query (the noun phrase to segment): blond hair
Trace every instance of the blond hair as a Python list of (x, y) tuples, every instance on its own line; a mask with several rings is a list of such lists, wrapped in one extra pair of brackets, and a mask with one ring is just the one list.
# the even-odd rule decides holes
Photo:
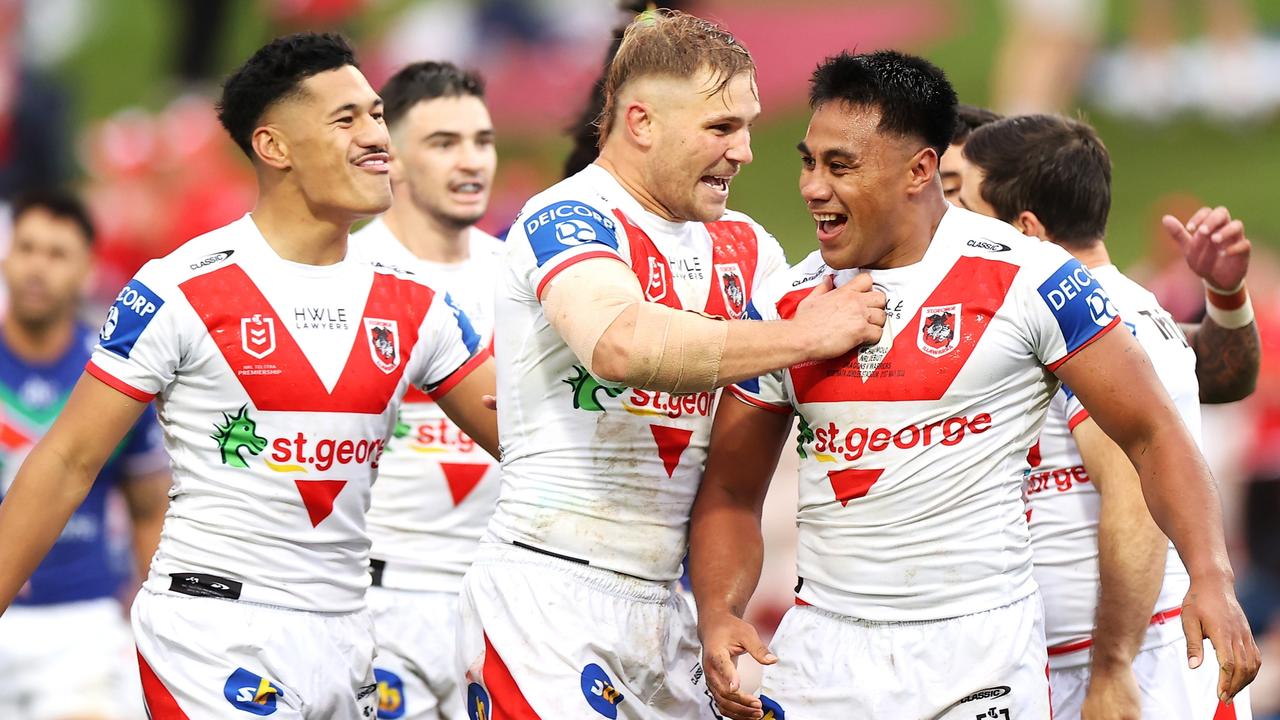
[(626, 28), (620, 46), (605, 72), (603, 109), (597, 123), (600, 129), (598, 144), (602, 147), (613, 126), (618, 94), (627, 83), (638, 78), (657, 75), (681, 78), (693, 77), (700, 70), (709, 69), (716, 85), (708, 89), (708, 96), (722, 91), (733, 77), (744, 71), (754, 73), (755, 67), (749, 51), (727, 31), (711, 22), (679, 11), (649, 10), (641, 14)]

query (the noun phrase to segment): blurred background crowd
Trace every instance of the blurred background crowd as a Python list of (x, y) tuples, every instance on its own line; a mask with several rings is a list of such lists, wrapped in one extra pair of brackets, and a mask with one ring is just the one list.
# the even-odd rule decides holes
[[(1280, 465), (1280, 118), (1280, 3), (1259, 0), (692, 0), (666, 3), (714, 19), (732, 31), (755, 55), (764, 114), (752, 133), (755, 161), (735, 180), (731, 206), (752, 215), (775, 234), (795, 262), (811, 251), (814, 228), (795, 187), (799, 166), (793, 145), (805, 134), (807, 77), (819, 59), (843, 49), (897, 48), (925, 55), (946, 70), (964, 101), (1006, 112), (1053, 111), (1081, 115), (1097, 127), (1114, 161), (1113, 209), (1106, 239), (1117, 264), (1152, 289), (1179, 320), (1194, 321), (1203, 313), (1203, 291), (1158, 223), (1166, 211), (1185, 220), (1200, 204), (1225, 205), (1244, 222), (1255, 247), (1249, 282), (1265, 349), (1257, 394), (1245, 402), (1205, 410), (1205, 450), (1222, 486), (1241, 599), (1267, 655), (1253, 698), (1258, 718), (1280, 717)], [(615, 29), (627, 16), (610, 0), (0, 0), (0, 256), (7, 244), (7, 203), (24, 190), (53, 184), (74, 187), (89, 201), (99, 231), (98, 270), (86, 317), (96, 326), (109, 298), (145, 261), (248, 211), (254, 194), (250, 167), (217, 124), (212, 105), (221, 76), (273, 35), (301, 29), (338, 29), (349, 35), (375, 88), (407, 61), (442, 58), (481, 71), (488, 83), (487, 99), (498, 131), (499, 174), (484, 229), (500, 234), (526, 199), (559, 178)], [(791, 602), (795, 459), (781, 467), (766, 511), (769, 563), (751, 618), (768, 631)]]

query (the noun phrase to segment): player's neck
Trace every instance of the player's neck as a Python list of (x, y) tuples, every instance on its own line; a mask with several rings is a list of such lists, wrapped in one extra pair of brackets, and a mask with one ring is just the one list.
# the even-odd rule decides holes
[(11, 317), (0, 323), (0, 333), (11, 352), (23, 361), (42, 364), (52, 362), (62, 357), (73, 342), (75, 324), (72, 316), (59, 318), (47, 323), (30, 324), (20, 322)]
[(1104, 243), (1100, 238), (1097, 242), (1087, 247), (1080, 248), (1070, 247), (1063, 247), (1066, 249), (1087, 268), (1095, 268), (1112, 264), (1111, 259)]
[(456, 264), (464, 262), (470, 257), (470, 240), (471, 226), (458, 227), (441, 221), (428, 213), (424, 213), (414, 207), (410, 199), (406, 197), (397, 202), (383, 215), (383, 221), (394, 237), (416, 257), (425, 261), (443, 264)]
[(617, 162), (607, 146), (599, 155), (594, 164), (601, 166), (647, 211), (669, 222), (676, 222), (680, 220), (663, 205), (647, 190), (646, 185), (638, 172), (628, 172), (628, 167), (639, 167), (638, 163), (629, 166), (624, 163)]
[(284, 260), (301, 264), (321, 266), (334, 264), (343, 260), (347, 252), (347, 241), (352, 219), (348, 218), (326, 219), (315, 215), (304, 207), (299, 212), (298, 205), (274, 202), (268, 196), (261, 196), (251, 214), (251, 218), (271, 249)]
[(891, 246), (891, 250), (878, 262), (873, 265), (868, 265), (867, 269), (888, 269), (904, 267), (920, 262), (924, 257), (935, 236), (947, 209), (945, 201), (939, 193), (935, 200), (934, 196), (921, 197), (919, 206), (912, 206), (904, 222), (896, 222), (893, 227), (897, 230), (897, 236)]

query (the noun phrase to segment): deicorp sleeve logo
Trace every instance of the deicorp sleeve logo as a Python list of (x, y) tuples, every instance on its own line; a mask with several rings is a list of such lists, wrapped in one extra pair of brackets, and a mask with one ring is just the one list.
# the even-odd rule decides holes
[(1039, 286), (1038, 291), (1044, 301), (1048, 306), (1059, 326), (1069, 352), (1075, 350), (1095, 336), (1101, 328), (1109, 326), (1117, 314), (1107, 294), (1094, 277), (1078, 260), (1072, 259), (1065, 263), (1047, 280)]
[(99, 338), (103, 348), (127, 359), (138, 339), (164, 303), (162, 299), (137, 279), (133, 279), (120, 291), (113, 305), (109, 308), (107, 317), (99, 333)]

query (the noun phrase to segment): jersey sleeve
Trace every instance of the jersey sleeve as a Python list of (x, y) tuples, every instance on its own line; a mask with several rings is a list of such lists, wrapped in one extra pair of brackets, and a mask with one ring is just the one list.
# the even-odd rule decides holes
[(1050, 371), (1054, 371), (1076, 353), (1119, 324), (1120, 319), (1107, 293), (1086, 267), (1057, 246), (1043, 243), (1021, 273), (1026, 276), (1022, 294), (1028, 335), (1033, 353)]
[(121, 450), (121, 459), (126, 480), (168, 469), (168, 458), (163, 446), (163, 436), (153, 406), (148, 405), (127, 436)]
[[(617, 221), (608, 212), (586, 202), (575, 200), (558, 200), (540, 206), (534, 205), (520, 217), (512, 233), (526, 239), (532, 251), (533, 266), (527, 268), (529, 284), (538, 299), (547, 284), (558, 273), (573, 264), (589, 258), (606, 257), (626, 262), (619, 250), (619, 229)], [(512, 237), (507, 242), (518, 242), (520, 238)]]
[(436, 297), (439, 301), (433, 301), (424, 318), (419, 337), (419, 347), (426, 352), (411, 380), (414, 385), (435, 399), (445, 395), (491, 355), (468, 318), (457, 306), (447, 293)]
[(178, 317), (181, 311), (177, 290), (169, 283), (163, 282), (161, 269), (153, 260), (125, 285), (108, 311), (86, 371), (101, 381), (135, 400), (147, 403), (174, 381), (183, 354), (181, 326)]
[[(778, 370), (758, 377), (727, 386), (727, 391), (740, 401), (752, 406), (771, 412), (789, 415), (792, 411), (792, 405), (785, 383), (785, 370)], [(749, 303), (747, 309), (747, 321), (776, 320), (780, 319), (775, 304), (761, 297)]]
[(1089, 418), (1089, 413), (1066, 384), (1062, 384), (1051, 400), (1049, 411), (1051, 417), (1060, 417), (1067, 425), (1069, 430), (1073, 431), (1080, 423)]

